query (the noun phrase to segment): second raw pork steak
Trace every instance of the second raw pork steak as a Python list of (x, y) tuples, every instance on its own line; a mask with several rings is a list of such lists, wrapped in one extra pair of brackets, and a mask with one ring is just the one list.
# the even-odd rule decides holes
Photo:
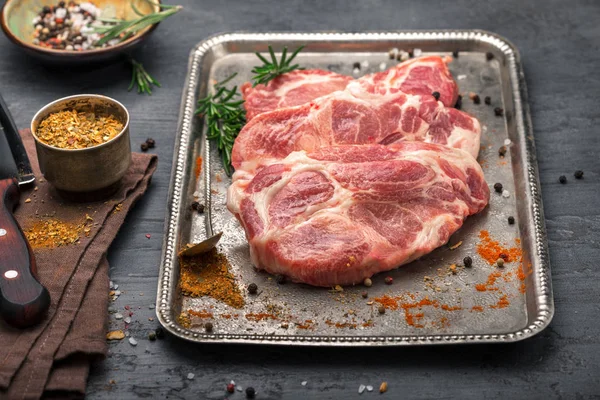
[(389, 145), (357, 145), (322, 147), (311, 153), (294, 152), (280, 162), (261, 168), (252, 180), (236, 180), (229, 188), (227, 206), (243, 225), (250, 247), (253, 264), (274, 274), (282, 274), (296, 281), (318, 286), (332, 286), (358, 283), (378, 272), (390, 270), (424, 255), (447, 242), (450, 236), (461, 227), (466, 216), (480, 212), (487, 204), (490, 194), (480, 166), (467, 152), (440, 145), (417, 142), (402, 142)]

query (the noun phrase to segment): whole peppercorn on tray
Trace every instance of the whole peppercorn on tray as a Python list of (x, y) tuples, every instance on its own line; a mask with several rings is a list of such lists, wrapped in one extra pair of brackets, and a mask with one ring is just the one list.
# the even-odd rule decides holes
[[(179, 129), (175, 149), (173, 171), (157, 297), (157, 316), (165, 328), (178, 337), (199, 342), (345, 346), (438, 344), (517, 341), (533, 336), (548, 326), (554, 311), (545, 227), (532, 130), (520, 57), (515, 47), (504, 39), (487, 31), (449, 31), (339, 34), (335, 33), (223, 34), (201, 42), (192, 51), (182, 101)], [(459, 107), (479, 119), (483, 129), (479, 159), (491, 192), (489, 205), (483, 212), (467, 219), (463, 227), (451, 237), (449, 243), (416, 261), (352, 287), (319, 288), (288, 282), (283, 278), (254, 270), (243, 229), (225, 206), (227, 189), (231, 181), (224, 171), (217, 149), (207, 140), (202, 119), (194, 115), (198, 99), (205, 97), (214, 83), (237, 73), (230, 83), (238, 86), (250, 80), (252, 67), (258, 64), (254, 51), (266, 52), (270, 44), (276, 51), (306, 45), (295, 61), (306, 68), (317, 68), (357, 77), (389, 68), (405, 57), (434, 54), (453, 57), (449, 65), (461, 95)], [(178, 251), (187, 244), (201, 242), (211, 231), (224, 233), (216, 251), (199, 259), (178, 259)]]

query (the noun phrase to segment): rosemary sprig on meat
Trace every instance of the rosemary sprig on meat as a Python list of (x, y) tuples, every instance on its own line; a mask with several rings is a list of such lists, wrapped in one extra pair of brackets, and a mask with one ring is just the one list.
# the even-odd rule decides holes
[(222, 81), (217, 83), (214, 87), (215, 93), (199, 100), (196, 114), (202, 116), (207, 126), (207, 138), (215, 142), (221, 155), (224, 169), (227, 175), (231, 176), (232, 171), (231, 162), (231, 154), (233, 145), (236, 137), (246, 121), (244, 108), (241, 106), (245, 100), (237, 99), (240, 95), (235, 85), (231, 90), (224, 86), (238, 74), (234, 74)]
[(286, 58), (287, 54), (287, 47), (283, 48), (281, 60), (278, 61), (271, 46), (268, 46), (271, 59), (271, 61), (268, 60), (258, 52), (255, 53), (259, 59), (263, 62), (263, 65), (254, 67), (252, 73), (256, 75), (252, 78), (254, 87), (259, 84), (266, 84), (278, 76), (295, 70), (304, 70), (297, 64), (290, 65), (299, 52), (305, 47), (303, 46), (298, 47), (287, 60)]
[(114, 39), (121, 41), (126, 40), (137, 32), (147, 27), (158, 23), (180, 11), (182, 7), (178, 5), (169, 5), (154, 3), (148, 0), (149, 3), (160, 6), (160, 11), (144, 15), (136, 8), (132, 1), (132, 9), (141, 17), (133, 20), (123, 20), (108, 18), (98, 18), (99, 21), (113, 25), (98, 27), (94, 27), (96, 32), (103, 36), (94, 44), (100, 46)]

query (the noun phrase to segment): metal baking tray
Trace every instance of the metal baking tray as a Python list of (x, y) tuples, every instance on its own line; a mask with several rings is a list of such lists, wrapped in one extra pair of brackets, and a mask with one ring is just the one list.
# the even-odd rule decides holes
[[(164, 327), (178, 337), (197, 342), (296, 345), (359, 346), (413, 345), (455, 343), (512, 342), (533, 336), (548, 325), (554, 312), (546, 234), (535, 151), (524, 76), (518, 51), (511, 43), (496, 34), (477, 30), (371, 33), (235, 33), (218, 35), (201, 42), (192, 50), (182, 101), (166, 220), (166, 230), (157, 293), (157, 316)], [(450, 239), (450, 244), (463, 242), (457, 249), (444, 246), (417, 261), (393, 271), (376, 275), (365, 300), (360, 293), (367, 289), (361, 285), (344, 288), (342, 292), (292, 283), (281, 285), (266, 273), (256, 271), (251, 264), (248, 247), (242, 228), (225, 207), (226, 191), (230, 181), (224, 173), (217, 151), (205, 138), (202, 120), (194, 115), (197, 100), (205, 96), (214, 83), (237, 71), (233, 85), (250, 80), (252, 67), (258, 64), (254, 51), (266, 52), (269, 44), (277, 51), (306, 44), (296, 61), (305, 67), (326, 69), (352, 76), (354, 63), (361, 63), (360, 75), (378, 71), (397, 63), (387, 56), (390, 49), (420, 49), (421, 53), (451, 55), (453, 50), (460, 50), (459, 57), (449, 64), (463, 96), (463, 110), (477, 117), (483, 126), (480, 160), (489, 186), (500, 181), (509, 192), (508, 198), (491, 191), (490, 204), (481, 214), (467, 218), (465, 225)], [(209, 297), (193, 298), (181, 295), (178, 286), (179, 270), (177, 252), (184, 244), (202, 241), (212, 225), (213, 230), (225, 232), (217, 248), (231, 261), (233, 274), (246, 299), (246, 306), (238, 311)], [(518, 273), (518, 263), (508, 263), (502, 270), (483, 261), (476, 251), (481, 230), (487, 230), (493, 239), (510, 246), (519, 238), (522, 247), (524, 275)], [(212, 313), (213, 333), (205, 332), (202, 319), (192, 316), (192, 325), (187, 329), (177, 322), (181, 312), (205, 310)], [(375, 298), (403, 296), (397, 310), (389, 309), (381, 316)], [(478, 291), (495, 270), (502, 274), (492, 286), (496, 291)], [(189, 210), (195, 194), (205, 205), (207, 211), (203, 215)], [(203, 156), (202, 176), (197, 180), (194, 173), (195, 159)], [(245, 288), (252, 281), (259, 286), (260, 296), (247, 295)], [(511, 142), (504, 160), (499, 158), (498, 150), (508, 138)], [(461, 268), (462, 260), (467, 254), (473, 258), (473, 268)], [(268, 312), (276, 317), (255, 321), (250, 315)], [(478, 93), (482, 103), (477, 105), (469, 99), (468, 92)], [(435, 305), (412, 307), (416, 303), (426, 298)], [(494, 116), (494, 107), (504, 108), (504, 117)], [(386, 276), (394, 277), (393, 285), (383, 283)], [(484, 96), (491, 96), (492, 105), (484, 105)], [(451, 264), (459, 264), (455, 274), (449, 272)], [(507, 216), (514, 216), (516, 224), (508, 225)], [(493, 60), (487, 60), (485, 53), (493, 53)]]

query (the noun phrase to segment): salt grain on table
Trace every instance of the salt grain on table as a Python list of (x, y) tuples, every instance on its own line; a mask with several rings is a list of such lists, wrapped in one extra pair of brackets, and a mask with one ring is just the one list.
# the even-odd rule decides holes
[(155, 309), (155, 304), (151, 304), (149, 307), (149, 309)]
[(382, 62), (383, 63), (380, 63), (379, 67), (380, 71), (384, 71), (385, 70), (387, 66), (386, 63)]
[(236, 386), (236, 390), (240, 392), (244, 391), (242, 390), (244, 389), (240, 386)]
[(124, 317), (124, 321), (126, 324), (130, 324), (131, 323), (131, 319), (130, 317), (126, 317), (125, 319)]
[(137, 346), (138, 342), (132, 337), (131, 337), (128, 339), (130, 344), (133, 346)]
[(361, 384), (360, 386), (359, 384), (358, 393), (361, 394), (365, 391), (366, 387), (365, 385)]
[(302, 381), (301, 384), (302, 386), (306, 386), (307, 385), (307, 381)]
[(509, 139), (505, 139), (504, 144), (506, 146), (508, 146), (512, 144), (512, 141)]
[(366, 388), (367, 391), (369, 392), (373, 391), (373, 386), (369, 385), (367, 385)]
[(194, 379), (195, 375), (193, 373), (188, 373), (187, 378), (189, 380), (190, 380)]
[(114, 318), (118, 320), (123, 319), (123, 315), (121, 313), (117, 313), (113, 316), (116, 317)]
[(462, 80), (466, 79), (467, 76), (463, 74), (459, 75), (457, 77), (458, 80)]
[(508, 198), (510, 196), (510, 192), (508, 190), (504, 190), (502, 193), (502, 195), (504, 198)]
[(366, 61), (361, 62), (361, 67), (365, 69), (369, 67), (369, 62), (365, 60)]

